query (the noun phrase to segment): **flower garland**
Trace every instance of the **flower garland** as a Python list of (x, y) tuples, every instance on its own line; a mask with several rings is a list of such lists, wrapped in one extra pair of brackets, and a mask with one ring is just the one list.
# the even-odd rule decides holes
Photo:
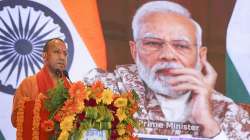
[(22, 135), (23, 133), (23, 129), (24, 115), (24, 111), (25, 103), (31, 99), (29, 97), (25, 97), (21, 99), (18, 103), (17, 118), (17, 129), (16, 136), (17, 140), (21, 140), (23, 139)]
[(98, 81), (89, 86), (84, 85), (84, 83), (80, 82), (73, 83), (69, 90), (65, 89), (62, 82), (59, 82), (56, 88), (48, 92), (48, 97), (45, 101), (45, 106), (50, 113), (49, 119), (43, 122), (42, 123), (42, 128), (47, 131), (54, 131), (52, 138), (60, 140), (75, 139), (77, 140), (82, 138), (87, 131), (92, 128), (99, 130), (104, 130), (108, 139), (123, 140), (129, 140), (138, 139), (133, 134), (135, 128), (139, 128), (139, 123), (133, 118), (133, 114), (139, 110), (137, 102), (139, 99), (137, 94), (133, 91), (125, 93), (120, 94), (112, 92), (112, 90), (105, 88), (103, 84), (99, 81)]
[(39, 140), (39, 135), (40, 119), (41, 121), (40, 115), (40, 111), (42, 106), (41, 102), (46, 98), (43, 94), (44, 93), (40, 93), (36, 99), (35, 98), (35, 102), (33, 112), (34, 116), (33, 117), (32, 132), (32, 140)]

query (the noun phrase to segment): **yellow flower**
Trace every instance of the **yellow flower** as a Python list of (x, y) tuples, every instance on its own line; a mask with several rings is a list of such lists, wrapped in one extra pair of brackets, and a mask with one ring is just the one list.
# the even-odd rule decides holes
[(124, 135), (126, 131), (125, 132), (125, 128), (118, 128), (117, 131), (119, 136), (120, 136)]
[(73, 127), (73, 122), (75, 118), (75, 115), (71, 115), (66, 117), (65, 117), (61, 123), (60, 122), (60, 127), (62, 130), (63, 131), (71, 131), (71, 130)]
[(113, 102), (113, 92), (109, 89), (105, 89), (103, 92), (102, 97), (101, 98), (103, 103), (108, 105), (111, 104), (112, 100)]
[(126, 107), (127, 105), (128, 100), (125, 98), (119, 97), (121, 98), (117, 98), (114, 103), (114, 106), (119, 108), (122, 107)]
[(116, 114), (116, 115), (120, 121), (121, 121), (127, 118), (127, 116), (124, 109), (118, 108)]
[(69, 134), (69, 132), (67, 131), (62, 131), (59, 136), (58, 139), (59, 140), (68, 140)]
[(84, 107), (85, 107), (83, 102), (78, 102), (77, 111), (77, 113), (79, 113), (83, 111)]

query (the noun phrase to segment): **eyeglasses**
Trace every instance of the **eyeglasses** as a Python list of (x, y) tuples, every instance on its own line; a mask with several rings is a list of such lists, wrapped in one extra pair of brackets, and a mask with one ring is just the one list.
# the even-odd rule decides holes
[(183, 51), (190, 50), (192, 46), (197, 46), (194, 44), (192, 44), (185, 40), (174, 40), (166, 41), (162, 39), (156, 38), (142, 38), (144, 39), (139, 39), (136, 41), (140, 41), (141, 45), (140, 48), (145, 51), (150, 52), (157, 52), (161, 50), (164, 46), (168, 46), (168, 45), (172, 47), (174, 49), (178, 51)]

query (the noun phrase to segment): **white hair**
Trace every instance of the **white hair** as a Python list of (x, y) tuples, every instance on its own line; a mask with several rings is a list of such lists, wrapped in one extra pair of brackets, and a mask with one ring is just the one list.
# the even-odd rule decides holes
[(139, 31), (141, 27), (142, 24), (141, 19), (146, 15), (150, 13), (159, 12), (175, 13), (183, 16), (186, 17), (191, 20), (194, 25), (196, 29), (196, 40), (197, 46), (201, 46), (202, 44), (202, 30), (200, 26), (196, 21), (191, 18), (191, 14), (190, 13), (187, 9), (180, 5), (176, 3), (168, 1), (151, 1), (153, 2), (149, 2), (141, 6), (136, 12), (133, 18), (132, 22), (132, 26), (133, 36), (134, 40), (137, 40), (138, 38)]
[(184, 66), (180, 64), (178, 64), (174, 62), (163, 62), (155, 64), (151, 69), (144, 65), (141, 61), (138, 55), (137, 53), (136, 61), (137, 69), (138, 69), (138, 73), (141, 79), (146, 83), (149, 88), (155, 92), (160, 94), (165, 95), (172, 97), (177, 97), (185, 93), (183, 91), (177, 92), (176, 93), (173, 89), (172, 91), (172, 86), (167, 82), (173, 78), (172, 76), (167, 76), (161, 75), (157, 76), (156, 72), (161, 69), (166, 69), (175, 68), (173, 69), (179, 68), (183, 68)]
[[(168, 76), (161, 75), (157, 75), (156, 72), (162, 69), (171, 69), (184, 68), (184, 65), (176, 63), (177, 62), (160, 62), (156, 64), (150, 68), (148, 67), (144, 64), (143, 63), (137, 53), (136, 60), (136, 64), (139, 76), (145, 82), (149, 88), (155, 92), (160, 94), (165, 95), (172, 97), (178, 97), (184, 94), (189, 92), (187, 91), (179, 91), (177, 92), (172, 89), (173, 86), (168, 83), (168, 81), (174, 78), (174, 77), (170, 75)], [(196, 70), (201, 71), (201, 65), (199, 60), (200, 58), (198, 57), (195, 67)]]

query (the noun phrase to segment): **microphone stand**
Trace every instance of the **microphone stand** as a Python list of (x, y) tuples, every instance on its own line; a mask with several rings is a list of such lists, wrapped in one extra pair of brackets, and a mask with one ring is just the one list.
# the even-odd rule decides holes
[(56, 68), (55, 73), (58, 78), (62, 78), (63, 76), (64, 75), (71, 84), (72, 82), (69, 77), (67, 70), (64, 70), (62, 71), (58, 69), (57, 70)]
[(66, 69), (65, 71), (64, 69), (63, 73), (66, 78), (70, 81), (71, 84), (72, 82), (69, 77), (69, 75)]

